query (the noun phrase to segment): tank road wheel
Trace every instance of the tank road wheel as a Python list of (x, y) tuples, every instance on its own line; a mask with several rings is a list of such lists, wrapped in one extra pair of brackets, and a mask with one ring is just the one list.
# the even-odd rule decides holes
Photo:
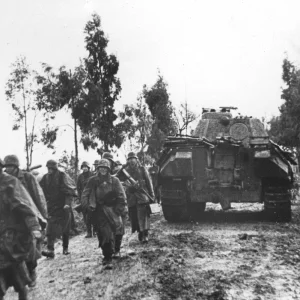
[(201, 216), (205, 210), (206, 206), (206, 203), (204, 202), (197, 203), (193, 202), (194, 203), (189, 203), (188, 209), (190, 217), (193, 219), (191, 220), (197, 220), (201, 219)]
[(162, 205), (163, 214), (165, 219), (169, 222), (175, 222), (186, 221), (188, 218), (188, 214), (186, 205), (179, 205), (175, 206), (167, 205)]
[(279, 187), (271, 186), (266, 186), (264, 193), (264, 207), (267, 219), (271, 221), (287, 222), (291, 221), (291, 194), (288, 188), (283, 186), (277, 186)]

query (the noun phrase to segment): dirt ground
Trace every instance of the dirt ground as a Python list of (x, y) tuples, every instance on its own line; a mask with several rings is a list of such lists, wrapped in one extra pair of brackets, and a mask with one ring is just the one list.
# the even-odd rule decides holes
[[(107, 299), (123, 300), (142, 299), (203, 299), (211, 300), (234, 299), (242, 300), (277, 299), (300, 299), (300, 205), (297, 201), (293, 206), (293, 218), (291, 223), (271, 223), (264, 220), (261, 204), (233, 204), (233, 209), (226, 212), (221, 211), (218, 205), (208, 205), (201, 222), (169, 223), (164, 220), (160, 207), (156, 207), (159, 212), (151, 216), (152, 229), (148, 245), (143, 245), (138, 242), (136, 234), (131, 233), (128, 225), (122, 249), (122, 258), (113, 261), (114, 270), (104, 270), (101, 264), (102, 257), (96, 238), (85, 239), (83, 234), (72, 238), (70, 245), (71, 255), (63, 257), (61, 243), (56, 244), (56, 258), (52, 260), (43, 258), (39, 261), (38, 274), (38, 286), (30, 291), (30, 299), (46, 300)], [(17, 295), (10, 291), (5, 299), (9, 300), (17, 299)]]

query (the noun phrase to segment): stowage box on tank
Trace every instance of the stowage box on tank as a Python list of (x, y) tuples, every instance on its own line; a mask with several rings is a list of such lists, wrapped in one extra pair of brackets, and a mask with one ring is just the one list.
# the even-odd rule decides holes
[(165, 218), (169, 221), (177, 221), (186, 219), (190, 217), (198, 217), (205, 210), (206, 202), (220, 203), (223, 209), (228, 209), (231, 202), (259, 202), (264, 203), (265, 211), (268, 217), (273, 220), (289, 221), (291, 217), (291, 195), (290, 190), (293, 183), (293, 176), (292, 165), (296, 164), (294, 160), (276, 144), (270, 140), (261, 121), (251, 117), (232, 117), (229, 107), (224, 107), (219, 110), (203, 109), (202, 117), (194, 132), (193, 136), (170, 137), (165, 141), (164, 150), (158, 162), (159, 168), (158, 183), (161, 187), (161, 202)]

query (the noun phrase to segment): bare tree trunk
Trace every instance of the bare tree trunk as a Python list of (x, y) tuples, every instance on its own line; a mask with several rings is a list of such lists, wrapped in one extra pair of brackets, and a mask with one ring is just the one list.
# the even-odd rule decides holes
[(78, 146), (77, 129), (77, 120), (78, 119), (74, 118), (74, 136), (75, 152), (75, 180), (77, 183), (78, 169), (78, 160), (79, 162), (78, 153)]
[(22, 80), (23, 100), (23, 107), (24, 117), (25, 137), (25, 141), (26, 159), (26, 169), (28, 170), (30, 165), (29, 158), (29, 152), (28, 137), (27, 120), (27, 115), (26, 102), (26, 98), (24, 88), (25, 90), (24, 83)]
[(31, 167), (32, 163), (33, 152), (34, 140), (34, 134), (35, 128), (36, 114), (36, 110), (35, 113), (33, 121), (31, 134), (30, 143), (30, 149), (29, 154), (30, 152), (29, 159), (29, 164)]

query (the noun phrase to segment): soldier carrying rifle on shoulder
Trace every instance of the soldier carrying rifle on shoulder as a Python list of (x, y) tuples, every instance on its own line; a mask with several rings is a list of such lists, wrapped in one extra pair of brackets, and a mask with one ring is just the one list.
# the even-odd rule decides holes
[(133, 152), (129, 152), (127, 159), (127, 164), (123, 168), (119, 170), (116, 176), (120, 177), (124, 177), (125, 181), (124, 183), (126, 191), (129, 210), (129, 215), (131, 223), (132, 233), (138, 232), (138, 238), (140, 242), (144, 243), (148, 243), (148, 238), (150, 226), (150, 216), (151, 212), (150, 203), (154, 203), (155, 201), (152, 183), (148, 171), (139, 163), (137, 155)]

